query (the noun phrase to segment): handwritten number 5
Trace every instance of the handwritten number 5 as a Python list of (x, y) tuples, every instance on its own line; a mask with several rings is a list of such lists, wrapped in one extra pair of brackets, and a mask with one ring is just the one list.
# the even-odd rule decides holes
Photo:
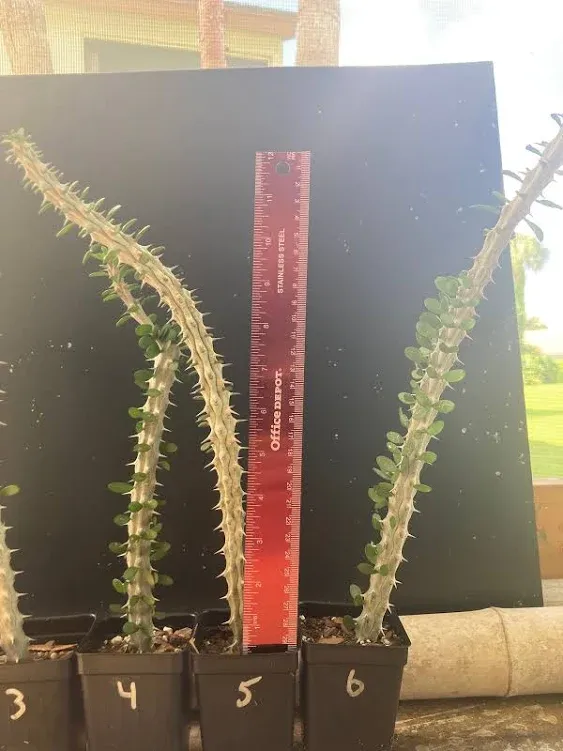
[(242, 708), (247, 706), (251, 702), (252, 698), (252, 693), (249, 688), (262, 680), (262, 676), (257, 677), (253, 678), (246, 681), (241, 681), (238, 688), (239, 692), (243, 695), (243, 698), (237, 699), (236, 704), (237, 708)]

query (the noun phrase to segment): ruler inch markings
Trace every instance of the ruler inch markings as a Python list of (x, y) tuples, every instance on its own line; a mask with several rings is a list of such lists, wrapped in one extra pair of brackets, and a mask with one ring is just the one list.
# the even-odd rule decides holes
[(297, 646), (299, 560), (303, 415), (310, 174), (310, 152), (257, 152), (255, 167), (254, 238), (253, 244), (250, 379), (250, 405), (246, 525), (243, 648), (247, 653), (256, 647), (271, 645)]

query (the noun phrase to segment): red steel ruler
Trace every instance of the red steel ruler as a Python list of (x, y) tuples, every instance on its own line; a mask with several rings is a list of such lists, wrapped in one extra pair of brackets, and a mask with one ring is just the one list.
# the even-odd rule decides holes
[(252, 294), (248, 481), (247, 490), (243, 635), (243, 648), (247, 652), (257, 647), (284, 645), (295, 647), (297, 643), (298, 608), (299, 537), (300, 526), (307, 269), (309, 220), (310, 152), (259, 152), (256, 158), (254, 236)]

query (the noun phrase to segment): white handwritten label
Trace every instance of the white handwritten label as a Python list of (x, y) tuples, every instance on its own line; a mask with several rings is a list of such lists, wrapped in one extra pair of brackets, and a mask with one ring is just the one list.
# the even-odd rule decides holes
[(13, 701), (17, 709), (14, 713), (10, 714), (10, 719), (14, 721), (19, 720), (25, 713), (27, 708), (24, 699), (24, 694), (16, 688), (10, 688), (5, 691), (6, 696), (13, 696)]
[(363, 681), (360, 680), (355, 677), (355, 671), (353, 668), (348, 675), (346, 686), (346, 691), (350, 697), (355, 698), (362, 694), (365, 689), (365, 685)]
[(136, 685), (134, 681), (130, 682), (129, 691), (125, 691), (123, 685), (122, 681), (117, 681), (117, 685), (118, 695), (122, 698), (130, 700), (130, 705), (132, 710), (137, 710), (137, 698)]
[(252, 698), (252, 693), (249, 688), (262, 680), (262, 676), (257, 677), (253, 678), (246, 681), (241, 681), (238, 688), (239, 692), (243, 695), (243, 698), (237, 699), (236, 704), (237, 708), (244, 708), (251, 702)]

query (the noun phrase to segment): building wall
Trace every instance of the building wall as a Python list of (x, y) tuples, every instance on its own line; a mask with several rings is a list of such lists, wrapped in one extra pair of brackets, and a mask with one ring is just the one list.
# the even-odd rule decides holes
[[(112, 12), (88, 9), (78, 0), (74, 7), (47, 0), (46, 5), (47, 26), (55, 73), (85, 73), (84, 43), (86, 39), (92, 39), (196, 51), (198, 47), (198, 34), (196, 20), (154, 18), (140, 14)], [(279, 35), (261, 33), (245, 29), (245, 13), (242, 9), (236, 17), (241, 19), (236, 28), (227, 28), (227, 50), (230, 57), (260, 61), (271, 66), (283, 65), (283, 41)], [(11, 74), (8, 58), (0, 37), (0, 74)]]

